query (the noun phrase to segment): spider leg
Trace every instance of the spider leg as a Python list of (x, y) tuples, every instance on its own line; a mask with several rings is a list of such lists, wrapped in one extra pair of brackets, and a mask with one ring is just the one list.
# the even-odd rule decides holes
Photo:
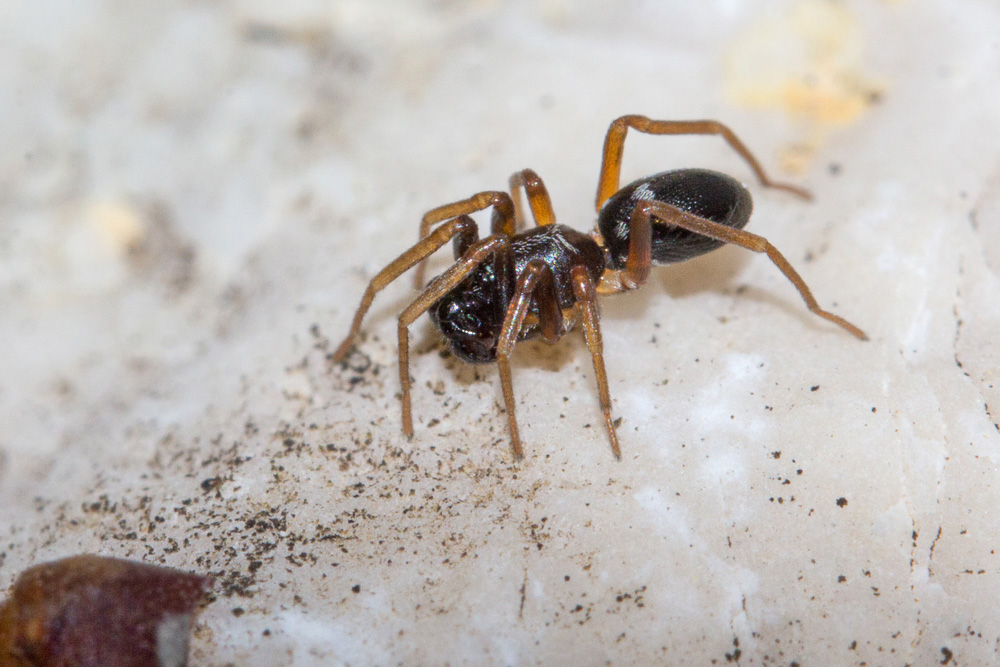
[(472, 219), (465, 216), (456, 218), (439, 227), (393, 261), (372, 278), (363, 296), (354, 318), (350, 331), (333, 355), (333, 362), (340, 362), (345, 358), (359, 331), (364, 317), (371, 305), (376, 294), (414, 265), (420, 263), (427, 257), (455, 237), (459, 237), (466, 243), (475, 242), (478, 238), (478, 228)]
[(624, 270), (605, 270), (596, 292), (601, 295), (614, 294), (639, 288), (647, 281), (652, 263), (652, 226), (650, 214), (644, 211), (640, 205), (633, 209), (628, 225), (629, 247)]
[(541, 178), (531, 169), (524, 169), (511, 175), (509, 185), (515, 209), (515, 219), (517, 228), (522, 228), (524, 224), (524, 217), (521, 198), (518, 188), (523, 187), (527, 195), (530, 209), (535, 222), (537, 226), (543, 226), (555, 223), (555, 215), (548, 192)]
[(584, 335), (592, 357), (599, 394), (600, 403), (612, 449), (616, 459), (621, 459), (621, 451), (611, 415), (612, 407), (603, 355), (603, 346), (599, 323), (600, 318), (595, 287), (584, 266), (576, 266), (571, 271), (573, 290), (583, 316)]
[(456, 263), (430, 283), (419, 297), (415, 300), (400, 314), (398, 319), (399, 367), (401, 390), (403, 432), (409, 437), (413, 435), (411, 408), (409, 362), (409, 343), (408, 326), (456, 286), (492, 255), (497, 263), (512, 263), (509, 237), (498, 233), (472, 245)]
[(652, 120), (642, 115), (625, 115), (612, 122), (606, 135), (596, 200), (596, 208), (598, 213), (605, 201), (618, 191), (624, 143), (628, 127), (644, 133), (659, 135), (683, 135), (687, 134), (710, 135), (721, 135), (727, 142), (749, 165), (763, 185), (787, 191), (808, 200), (812, 198), (811, 194), (806, 190), (797, 186), (773, 181), (767, 176), (759, 162), (737, 136), (725, 124), (712, 120), (678, 121)]
[(820, 308), (807, 285), (798, 273), (781, 253), (765, 238), (743, 230), (729, 227), (687, 212), (665, 203), (652, 201), (637, 204), (630, 221), (630, 231), (634, 232), (638, 227), (651, 227), (651, 218), (655, 217), (665, 223), (717, 240), (743, 247), (756, 252), (766, 254), (796, 288), (811, 312), (841, 327), (861, 340), (868, 340), (867, 336), (861, 329), (842, 318)]
[[(423, 239), (429, 235), (432, 226), (442, 221), (493, 207), (493, 213), (491, 223), (491, 234), (504, 234), (512, 237), (515, 233), (515, 206), (508, 193), (499, 191), (483, 191), (463, 200), (437, 207), (425, 213), (421, 220), (419, 238)], [(414, 276), (414, 287), (418, 290), (425, 288), (425, 262), (421, 258)]]
[(513, 454), (516, 459), (522, 459), (523, 453), (515, 413), (515, 406), (509, 360), (528, 311), (533, 295), (539, 309), (539, 322), (543, 338), (548, 342), (556, 342), (562, 333), (562, 314), (556, 297), (554, 276), (550, 267), (541, 258), (529, 261), (518, 277), (513, 296), (506, 311), (497, 348), (497, 359), (508, 420)]

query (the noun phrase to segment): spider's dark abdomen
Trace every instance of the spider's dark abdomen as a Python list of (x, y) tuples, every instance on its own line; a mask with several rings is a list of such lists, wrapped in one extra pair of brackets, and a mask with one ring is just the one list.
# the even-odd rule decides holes
[[(643, 201), (660, 201), (732, 228), (741, 229), (747, 224), (752, 210), (752, 200), (748, 191), (739, 181), (725, 174), (705, 169), (683, 169), (659, 173), (633, 182), (621, 189), (606, 201), (598, 216), (598, 226), (609, 254), (609, 264), (611, 269), (624, 269), (627, 257), (629, 244), (629, 221), (636, 204)], [(654, 220), (652, 228), (652, 260), (654, 264), (667, 264), (687, 260), (720, 247), (724, 243)]]
[[(450, 344), (453, 352), (465, 361), (473, 363), (495, 362), (497, 346), (507, 308), (514, 295), (517, 278), (531, 260), (540, 259), (552, 270), (558, 304), (561, 310), (570, 309), (576, 301), (571, 284), (571, 267), (583, 264), (595, 285), (599, 282), (604, 270), (603, 253), (595, 241), (587, 235), (563, 225), (555, 224), (528, 229), (511, 237), (510, 255), (505, 258), (507, 270), (499, 270), (497, 265), (489, 261), (483, 263), (461, 283), (429, 309), (429, 315)], [(539, 332), (536, 326), (529, 324), (523, 327), (518, 339), (523, 340), (536, 337)], [(529, 316), (538, 316), (538, 307), (534, 297), (529, 307)]]

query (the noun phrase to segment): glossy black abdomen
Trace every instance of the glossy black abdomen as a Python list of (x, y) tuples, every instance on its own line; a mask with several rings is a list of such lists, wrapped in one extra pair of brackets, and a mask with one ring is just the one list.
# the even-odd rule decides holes
[[(551, 269), (555, 280), (556, 299), (561, 310), (571, 308), (576, 301), (570, 280), (572, 266), (584, 265), (596, 286), (604, 270), (604, 258), (601, 249), (591, 237), (566, 226), (555, 224), (529, 229), (511, 237), (509, 254), (484, 261), (464, 280), (430, 308), (429, 315), (447, 340), (456, 356), (470, 363), (488, 363), (496, 360), (496, 351), (507, 307), (514, 296), (517, 279), (530, 261), (540, 258)], [(530, 325), (522, 329), (519, 341), (538, 336), (537, 328)], [(529, 307), (528, 314), (538, 316), (538, 305), (533, 297)]]
[[(732, 228), (742, 229), (747, 223), (752, 210), (752, 200), (749, 193), (739, 181), (723, 173), (702, 169), (684, 169), (659, 173), (633, 182), (621, 189), (606, 201), (598, 216), (598, 226), (609, 254), (609, 264), (611, 269), (624, 269), (629, 247), (628, 224), (636, 204), (643, 201), (659, 201)], [(654, 264), (667, 264), (687, 260), (720, 247), (724, 243), (654, 220), (652, 230), (652, 260)]]

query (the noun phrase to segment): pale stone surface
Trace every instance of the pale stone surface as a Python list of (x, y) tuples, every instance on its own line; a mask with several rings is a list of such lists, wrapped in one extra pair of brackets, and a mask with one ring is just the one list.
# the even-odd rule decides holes
[[(216, 575), (216, 599), (200, 615), (192, 649), (195, 664), (598, 663), (905, 664), (994, 662), (1000, 639), (998, 537), (1000, 249), (1000, 7), (991, 1), (610, 3), (250, 2), (238, 4), (12, 0), (0, 7), (0, 541), (0, 586), (36, 562), (85, 551), (123, 556)], [(624, 459), (614, 462), (602, 429), (589, 357), (579, 337), (518, 348), (514, 379), (527, 457), (512, 464), (495, 368), (472, 368), (441, 354), (430, 324), (414, 326), (415, 438), (399, 433), (394, 317), (414, 295), (405, 279), (378, 298), (349, 369), (329, 362), (369, 277), (415, 240), (419, 215), (432, 206), (504, 185), (510, 172), (529, 165), (545, 177), (561, 222), (589, 229), (601, 142), (609, 120), (623, 113), (725, 120), (774, 175), (812, 188), (813, 203), (763, 189), (718, 138), (629, 137), (625, 178), (688, 165), (722, 169), (748, 182), (757, 208), (750, 229), (769, 238), (800, 270), (820, 301), (869, 331), (867, 344), (812, 316), (768, 260), (731, 247), (681, 266), (658, 269), (642, 292), (603, 301), (603, 331)]]

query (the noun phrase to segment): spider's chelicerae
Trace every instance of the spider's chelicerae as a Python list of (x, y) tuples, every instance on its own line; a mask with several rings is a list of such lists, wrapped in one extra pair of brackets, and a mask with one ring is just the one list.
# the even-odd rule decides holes
[[(456, 355), (471, 363), (498, 363), (514, 457), (523, 457), (517, 425), (509, 359), (516, 342), (538, 337), (553, 344), (580, 322), (593, 361), (604, 420), (615, 457), (620, 459), (620, 449), (611, 415), (611, 404), (602, 350), (597, 297), (636, 289), (646, 282), (652, 265), (685, 261), (729, 243), (766, 254), (797, 289), (811, 311), (866, 341), (864, 332), (841, 317), (821, 309), (797, 271), (765, 238), (743, 230), (752, 212), (751, 195), (741, 183), (726, 174), (702, 169), (682, 169), (659, 173), (618, 188), (627, 129), (656, 135), (719, 134), (748, 163), (762, 184), (810, 199), (810, 194), (801, 188), (771, 181), (751, 153), (729, 128), (716, 121), (659, 121), (633, 114), (613, 120), (606, 136), (596, 199), (597, 225), (589, 235), (557, 223), (543, 180), (530, 168), (514, 173), (509, 180), (510, 192), (484, 191), (464, 200), (435, 208), (422, 216), (419, 241), (376, 275), (365, 291), (348, 335), (332, 357), (337, 363), (346, 357), (377, 292), (416, 265), (415, 285), (424, 291), (398, 317), (399, 362), (403, 431), (412, 437), (408, 326), (427, 310)], [(424, 287), (424, 260), (452, 240), (456, 263)], [(470, 213), (492, 207), (491, 235), (482, 240)], [(520, 190), (524, 189), (536, 227), (520, 231), (524, 222)]]

